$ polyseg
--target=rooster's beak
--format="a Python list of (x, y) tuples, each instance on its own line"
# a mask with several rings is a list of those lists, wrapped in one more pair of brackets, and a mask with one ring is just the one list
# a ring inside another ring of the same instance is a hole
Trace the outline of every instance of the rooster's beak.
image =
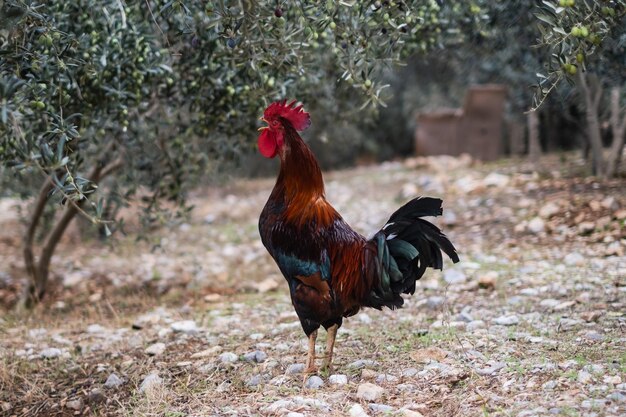
[[(269, 128), (269, 126), (263, 126), (259, 128), (258, 131), (261, 131)], [(260, 117), (259, 121), (260, 120), (264, 122), (269, 124), (269, 123), (264, 117)]]

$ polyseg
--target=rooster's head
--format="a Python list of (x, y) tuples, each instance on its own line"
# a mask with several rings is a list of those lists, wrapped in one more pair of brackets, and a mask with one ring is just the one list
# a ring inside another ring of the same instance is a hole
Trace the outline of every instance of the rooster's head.
[(310, 123), (310, 118), (309, 113), (304, 111), (301, 105), (296, 106), (296, 100), (289, 103), (285, 100), (269, 104), (260, 120), (265, 121), (268, 125), (260, 128), (261, 133), (258, 140), (258, 146), (262, 155), (268, 158), (273, 158), (285, 145), (285, 130), (288, 125), (298, 131), (302, 131), (309, 127)]

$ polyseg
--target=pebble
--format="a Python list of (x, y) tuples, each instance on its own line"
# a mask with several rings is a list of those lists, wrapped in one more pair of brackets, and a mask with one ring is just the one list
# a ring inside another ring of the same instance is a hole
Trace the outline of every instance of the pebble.
[(443, 278), (446, 283), (451, 284), (457, 284), (465, 282), (467, 278), (465, 274), (461, 270), (453, 268), (449, 268), (444, 270), (443, 274)]
[(309, 389), (316, 389), (320, 388), (324, 386), (324, 381), (318, 376), (313, 376), (309, 377), (305, 384), (305, 387)]
[(529, 221), (527, 225), (528, 230), (532, 233), (534, 234), (538, 234), (544, 231), (545, 229), (545, 224), (544, 220), (539, 217), (535, 217)]
[(560, 207), (556, 204), (552, 202), (548, 202), (541, 207), (539, 211), (539, 216), (543, 217), (544, 218), (549, 218), (555, 215), (560, 212)]
[(235, 353), (231, 352), (227, 352), (223, 353), (218, 357), (221, 363), (232, 363), (237, 362), (239, 358), (238, 357)]
[(88, 402), (91, 404), (95, 404), (100, 403), (105, 401), (107, 397), (106, 396), (104, 392), (100, 389), (98, 388), (94, 388), (96, 389), (91, 390), (89, 394), (88, 395)]
[(620, 376), (618, 375), (607, 375), (603, 378), (603, 382), (607, 384), (610, 384), (618, 386), (621, 384), (622, 380)]
[(587, 409), (594, 409), (604, 408), (606, 404), (606, 400), (602, 399), (589, 399), (581, 402), (581, 407)]
[(332, 385), (345, 385), (348, 383), (348, 379), (346, 375), (342, 374), (334, 374), (329, 377), (329, 383)]
[(288, 417), (305, 417), (305, 414), (304, 414), (297, 412), (290, 412), (285, 416)]
[(86, 330), (88, 334), (89, 333), (94, 334), (99, 334), (104, 333), (108, 330), (107, 329), (99, 324), (91, 324), (93, 325), (89, 325)]
[(419, 372), (418, 369), (411, 367), (402, 371), (401, 375), (404, 377), (409, 377), (407, 378), (413, 377)]
[(361, 369), (366, 367), (370, 367), (377, 366), (378, 362), (371, 360), (358, 360), (348, 364), (349, 369), (350, 368), (357, 369)]
[(364, 400), (373, 402), (377, 401), (382, 398), (385, 391), (382, 387), (371, 383), (363, 383), (358, 386), (357, 393), (357, 397)]
[(360, 313), (357, 317), (360, 322), (366, 324), (371, 324), (373, 321), (370, 316), (365, 313)]
[(288, 374), (294, 374), (301, 373), (304, 371), (305, 365), (303, 364), (292, 364), (288, 366), (286, 372)]
[(157, 372), (152, 372), (146, 376), (140, 385), (139, 390), (140, 393), (146, 393), (154, 389), (159, 387), (163, 382), (162, 378), (159, 376)]
[(478, 329), (485, 328), (486, 325), (484, 321), (482, 320), (474, 320), (468, 323), (467, 322), (466, 329), (471, 332)]
[(267, 354), (263, 351), (257, 350), (257, 351), (246, 353), (243, 357), (245, 361), (252, 362), (260, 363), (264, 362), (267, 358)]
[(495, 319), (494, 318), (494, 323), (498, 325), (507, 326), (517, 325), (519, 322), (519, 318), (515, 315), (509, 315), (507, 316), (501, 316)]
[(552, 309), (561, 303), (559, 302), (561, 301), (554, 299), (550, 299), (552, 298), (548, 299), (544, 299), (540, 301), (539, 306), (545, 308)]
[(476, 369), (476, 372), (480, 375), (490, 375), (506, 367), (506, 364), (501, 362), (496, 362), (484, 368), (480, 368)]
[(11, 403), (7, 402), (2, 402), (0, 405), (0, 409), (5, 412), (7, 413), (13, 408)]
[(166, 346), (164, 343), (159, 342), (151, 345), (147, 348), (145, 349), (145, 353), (152, 356), (157, 356), (162, 355), (166, 348)]
[(368, 406), (370, 410), (376, 413), (390, 413), (394, 411), (394, 408), (388, 405), (372, 403), (368, 405)]
[(607, 399), (619, 403), (626, 403), (626, 395), (618, 391), (616, 391), (607, 396)]
[(255, 387), (260, 385), (261, 383), (262, 385), (263, 380), (262, 376), (259, 374), (252, 376), (246, 383), (247, 386), (250, 387)]
[(177, 333), (181, 333), (189, 335), (193, 335), (198, 333), (199, 329), (196, 324), (194, 320), (185, 320), (183, 321), (179, 321), (175, 322), (170, 325), (171, 330)]
[(577, 381), (583, 384), (588, 384), (592, 382), (593, 381), (593, 377), (592, 376), (589, 372), (582, 370), (578, 372)]
[(585, 260), (584, 256), (577, 252), (572, 252), (567, 254), (564, 258), (564, 263), (569, 266), (580, 266), (584, 264)]
[(601, 334), (596, 331), (589, 331), (584, 334), (584, 337), (589, 340), (599, 342), (599, 341), (603, 341), (605, 338), (605, 336)]
[(375, 381), (377, 384), (392, 383), (396, 382), (398, 381), (398, 377), (388, 374), (380, 374), (376, 377)]
[(353, 404), (349, 410), (349, 415), (352, 417), (369, 417), (369, 416), (365, 411), (360, 404)]
[(63, 353), (63, 351), (57, 348), (47, 348), (43, 350), (42, 350), (40, 354), (40, 356), (47, 359), (51, 359), (60, 357)]
[(115, 373), (111, 373), (108, 377), (104, 385), (107, 388), (112, 389), (120, 387), (124, 383), (122, 379), (118, 377)]
[(70, 409), (78, 411), (82, 409), (83, 407), (83, 402), (81, 398), (77, 399), (71, 400), (66, 403), (66, 407)]
[(426, 306), (431, 309), (436, 309), (440, 307), (440, 306), (444, 304), (445, 298), (440, 296), (431, 296), (426, 299)]
[(552, 380), (545, 382), (542, 386), (542, 388), (545, 390), (551, 390), (555, 389), (558, 385), (558, 381), (554, 380)]

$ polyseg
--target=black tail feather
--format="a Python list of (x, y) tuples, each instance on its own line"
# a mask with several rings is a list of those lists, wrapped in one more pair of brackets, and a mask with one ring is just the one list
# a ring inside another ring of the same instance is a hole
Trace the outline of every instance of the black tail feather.
[[(368, 243), (375, 246), (378, 254), (379, 285), (372, 289), (367, 305), (377, 308), (384, 306), (392, 308), (400, 307), (403, 303), (400, 293), (414, 294), (416, 286), (416, 281), (422, 277), (428, 267), (443, 269), (443, 260), (442, 251), (455, 263), (460, 261), (454, 246), (437, 226), (421, 218), (427, 216), (438, 216), (442, 214), (442, 199), (419, 197), (412, 200), (394, 212), (385, 225)], [(389, 256), (394, 260), (390, 261)]]

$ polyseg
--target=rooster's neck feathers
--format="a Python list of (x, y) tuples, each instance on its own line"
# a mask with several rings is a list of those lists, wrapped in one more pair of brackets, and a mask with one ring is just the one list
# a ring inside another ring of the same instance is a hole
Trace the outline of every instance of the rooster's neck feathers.
[(283, 199), (286, 207), (285, 214), (286, 221), (301, 225), (315, 221), (318, 227), (328, 227), (339, 215), (326, 200), (323, 179), (320, 167), (313, 153), (290, 124), (284, 122), (285, 130), (286, 151), (280, 155), (281, 165), (280, 171), (273, 194), (275, 198)]

